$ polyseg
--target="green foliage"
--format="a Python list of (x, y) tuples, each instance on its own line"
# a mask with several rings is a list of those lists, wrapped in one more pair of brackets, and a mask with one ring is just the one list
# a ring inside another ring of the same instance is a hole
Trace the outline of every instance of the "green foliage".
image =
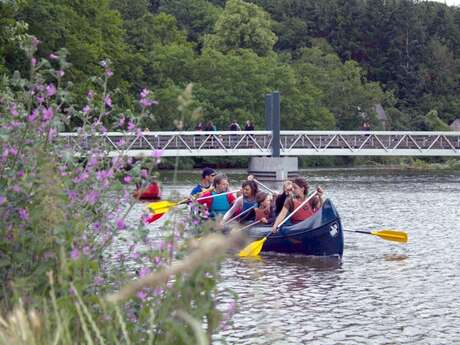
[(296, 73), (298, 77), (306, 79), (321, 91), (318, 96), (327, 109), (328, 109), (334, 114), (337, 121), (337, 128), (345, 130), (355, 130), (360, 128), (361, 124), (364, 120), (372, 122), (376, 125), (374, 106), (383, 102), (386, 96), (377, 83), (369, 82), (365, 81), (364, 72), (355, 61), (349, 61), (342, 63), (336, 54), (327, 52), (319, 48), (305, 48), (300, 51), (300, 55), (295, 64)]
[(425, 119), (425, 123), (428, 129), (432, 131), (448, 131), (450, 130), (449, 126), (440, 119), (436, 110), (432, 110), (426, 115)]
[(241, 49), (251, 49), (259, 55), (266, 55), (270, 53), (277, 40), (276, 36), (271, 30), (271, 23), (269, 15), (258, 6), (239, 0), (228, 0), (224, 10), (216, 22), (213, 34), (207, 36), (205, 42), (206, 46), (225, 52), (233, 51)]

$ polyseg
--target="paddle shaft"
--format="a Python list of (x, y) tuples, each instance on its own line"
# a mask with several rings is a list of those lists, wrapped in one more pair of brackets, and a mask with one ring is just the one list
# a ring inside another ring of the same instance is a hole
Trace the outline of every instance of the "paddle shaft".
[(195, 199), (195, 201), (205, 200), (206, 199), (213, 198), (219, 196), (227, 195), (229, 194), (236, 193), (239, 191), (237, 190), (233, 191), (231, 191), (222, 193), (218, 193), (213, 195), (212, 194), (208, 196), (202, 197)]
[(264, 184), (257, 180), (258, 179), (253, 178), (254, 183), (255, 182), (264, 188), (271, 193), (274, 194), (274, 190), (273, 190)]
[(239, 231), (241, 231), (246, 230), (246, 229), (251, 227), (261, 222), (261, 220), (257, 220), (259, 221), (256, 221), (252, 223), (251, 223), (244, 227), (239, 229)]
[(278, 229), (285, 223), (300, 209), (315, 196), (318, 192), (316, 191), (313, 193), (306, 199), (292, 212), (277, 226)]
[(246, 210), (233, 217), (224, 223), (224, 224), (228, 224), (239, 217), (247, 213), (256, 207), (255, 205)]

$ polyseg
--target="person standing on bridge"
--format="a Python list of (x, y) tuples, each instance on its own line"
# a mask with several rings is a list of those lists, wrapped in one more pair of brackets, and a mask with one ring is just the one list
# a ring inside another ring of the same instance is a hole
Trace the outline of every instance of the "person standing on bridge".
[(216, 173), (214, 169), (207, 167), (205, 168), (204, 168), (201, 175), (201, 179), (200, 183), (195, 186), (192, 190), (190, 194), (191, 196), (198, 195), (204, 191), (206, 191), (211, 188), (214, 178), (216, 175)]
[(255, 128), (251, 121), (249, 120), (247, 120), (244, 128), (245, 131), (254, 131), (255, 129)]

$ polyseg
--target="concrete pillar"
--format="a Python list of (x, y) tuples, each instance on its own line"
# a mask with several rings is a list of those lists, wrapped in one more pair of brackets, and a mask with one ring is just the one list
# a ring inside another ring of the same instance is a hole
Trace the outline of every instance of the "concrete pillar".
[(272, 98), (272, 94), (268, 94), (266, 95), (265, 96), (265, 118), (266, 130), (272, 130), (272, 115), (273, 107)]
[(280, 94), (278, 91), (274, 91), (272, 94), (273, 111), (272, 122), (272, 157), (280, 157)]
[(251, 157), (249, 164), (248, 173), (254, 175), (257, 179), (261, 180), (270, 181), (281, 181), (298, 176), (298, 157)]

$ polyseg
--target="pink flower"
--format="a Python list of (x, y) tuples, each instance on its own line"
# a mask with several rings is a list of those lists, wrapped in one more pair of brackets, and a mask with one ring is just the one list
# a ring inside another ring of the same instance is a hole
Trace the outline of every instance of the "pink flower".
[(107, 60), (104, 60), (100, 61), (100, 66), (104, 68), (107, 68), (108, 66), (108, 62)]
[(34, 36), (33, 35), (31, 42), (33, 48), (38, 48), (36, 47), (40, 44), (40, 40)]
[(50, 106), (50, 108), (46, 108), (46, 107), (42, 109), (43, 119), (44, 121), (48, 121), (49, 120), (54, 116), (53, 110)]
[(67, 194), (68, 198), (72, 201), (75, 201), (77, 198), (77, 193), (74, 191), (68, 191)]
[(84, 200), (87, 204), (92, 205), (94, 205), (98, 200), (100, 195), (99, 193), (95, 191), (91, 191), (85, 196)]
[(65, 73), (63, 70), (59, 70), (58, 72), (57, 70), (57, 76), (59, 77), (63, 77)]
[(88, 256), (91, 254), (91, 250), (89, 246), (85, 246), (82, 251), (83, 253), (83, 255)]
[(10, 106), (10, 112), (12, 116), (18, 116), (19, 114), (17, 110), (17, 105), (14, 103), (13, 102)]
[(124, 230), (126, 227), (126, 225), (123, 219), (118, 219), (116, 222), (116, 226), (118, 230)]
[(141, 177), (143, 178), (147, 178), (148, 176), (148, 171), (145, 169), (141, 169), (140, 174)]
[(38, 110), (36, 109), (34, 109), (31, 114), (27, 116), (27, 121), (31, 122), (35, 121), (36, 117), (37, 119), (38, 114)]
[(47, 94), (49, 98), (50, 97), (56, 94), (57, 91), (55, 86), (53, 85), (55, 84), (49, 84), (46, 89), (47, 90)]
[(96, 276), (94, 280), (94, 284), (97, 286), (103, 285), (104, 283), (104, 279), (100, 276)]
[(52, 60), (58, 60), (59, 56), (53, 53), (50, 53), (49, 55), (49, 59)]
[(4, 202), (5, 204), (7, 200), (5, 196), (1, 195), (0, 196), (0, 205), (4, 204)]
[(36, 97), (37, 102), (40, 104), (42, 104), (44, 102), (45, 98), (41, 95), (40, 95)]
[(149, 93), (150, 95), (150, 90), (149, 90), (145, 88), (141, 91), (140, 96), (141, 98), (145, 98), (148, 97)]
[(48, 141), (52, 141), (57, 135), (57, 130), (54, 128), (50, 128), (48, 134)]
[(154, 150), (152, 153), (152, 157), (156, 158), (157, 159), (158, 159), (163, 155), (164, 151), (165, 150)]
[(113, 76), (113, 72), (112, 70), (107, 68), (105, 71), (105, 75), (110, 78), (111, 77)]
[(90, 112), (91, 108), (90, 109), (89, 105), (86, 105), (82, 110), (82, 112), (86, 115)]
[(128, 130), (131, 131), (135, 129), (136, 128), (135, 124), (131, 121), (129, 121), (128, 124)]
[(105, 104), (109, 107), (111, 108), (112, 106), (112, 100), (110, 96), (106, 96), (104, 99)]
[(136, 294), (136, 298), (137, 297), (142, 301), (144, 302), (147, 298), (147, 294), (142, 290), (140, 292), (139, 290)]
[(94, 92), (91, 90), (89, 90), (87, 94), (87, 98), (89, 101), (93, 100), (94, 96)]
[(119, 125), (120, 127), (124, 126), (126, 120), (125, 116), (122, 116), (119, 120)]
[(140, 100), (140, 103), (143, 108), (145, 108), (150, 107), (153, 103), (154, 102), (146, 98), (144, 98)]
[(27, 221), (29, 218), (29, 214), (27, 210), (27, 209), (22, 208), (20, 209), (19, 210), (19, 215), (22, 220)]
[(35, 57), (34, 56), (31, 60), (32, 67), (33, 65), (34, 67), (37, 63), (37, 61)]
[(124, 181), (127, 185), (128, 184), (132, 181), (132, 177), (128, 175), (124, 177)]
[(77, 249), (79, 248), (73, 247), (70, 254), (71, 259), (74, 261), (78, 260), (80, 256), (80, 251)]

